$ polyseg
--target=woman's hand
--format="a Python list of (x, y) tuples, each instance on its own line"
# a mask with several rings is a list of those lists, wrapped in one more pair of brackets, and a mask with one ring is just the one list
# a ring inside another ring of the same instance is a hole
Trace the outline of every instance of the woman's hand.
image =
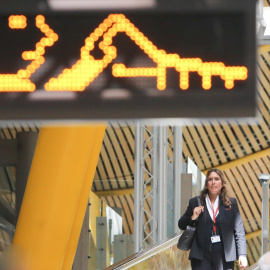
[(246, 256), (240, 255), (238, 261), (240, 268), (242, 269), (246, 267), (247, 267), (248, 264)]
[(199, 207), (195, 207), (193, 211), (193, 214), (191, 218), (193, 220), (197, 219), (199, 216), (204, 210), (204, 206), (197, 206)]

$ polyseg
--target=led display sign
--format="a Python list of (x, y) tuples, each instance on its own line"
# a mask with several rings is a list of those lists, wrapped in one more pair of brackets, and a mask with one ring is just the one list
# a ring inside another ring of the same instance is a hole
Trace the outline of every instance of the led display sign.
[(37, 119), (41, 120), (74, 119), (97, 119), (185, 117), (230, 117), (255, 116), (255, 3), (246, 0), (237, 2), (225, 1), (214, 5), (201, 5), (198, 9), (192, 0), (187, 8), (174, 2), (174, 6), (168, 5), (154, 9), (111, 12), (98, 11), (92, 12), (46, 12), (42, 14), (3, 14), (0, 18), (0, 33), (2, 41), (0, 45), (0, 118), (4, 120)]

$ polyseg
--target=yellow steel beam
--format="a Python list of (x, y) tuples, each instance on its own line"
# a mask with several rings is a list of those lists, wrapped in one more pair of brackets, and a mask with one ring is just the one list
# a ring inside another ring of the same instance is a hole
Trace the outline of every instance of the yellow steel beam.
[(79, 238), (84, 217), (93, 180), (97, 164), (102, 143), (106, 126), (104, 125), (96, 128), (93, 140), (93, 144), (91, 150), (87, 168), (82, 187), (79, 201), (76, 214), (69, 238), (69, 240), (64, 260), (62, 270), (71, 270), (73, 262)]
[[(113, 196), (130, 195), (134, 195), (134, 188), (126, 188), (124, 189), (118, 189), (102, 191), (96, 191), (94, 192), (97, 196), (102, 197)], [(151, 190), (151, 185), (147, 185), (146, 188), (149, 193)]]
[[(263, 150), (238, 159), (221, 165), (214, 167), (221, 170), (225, 170), (233, 168), (240, 165), (248, 163), (257, 159), (265, 157), (270, 155), (270, 149), (268, 148)], [(113, 196), (130, 195), (134, 194), (134, 188), (127, 188), (125, 189), (120, 189), (101, 191), (96, 191), (94, 192), (97, 196), (102, 197)], [(148, 191), (150, 191), (150, 186), (151, 185), (147, 186)], [(203, 173), (206, 174), (207, 170), (204, 170)]]
[[(96, 126), (85, 126), (53, 127), (41, 127), (38, 140), (29, 176), (13, 242), (14, 247), (21, 250), (28, 264), (28, 270), (35, 270), (62, 269), (70, 239), (70, 235), (74, 228), (74, 221), (78, 215), (78, 208), (81, 200), (83, 184), (89, 168), (89, 163), (90, 155), (94, 154), (98, 156), (98, 151), (92, 150), (92, 145), (95, 145), (95, 136)], [(96, 160), (96, 156), (90, 158)], [(93, 178), (88, 180), (92, 182)]]
[[(226, 170), (242, 165), (258, 159), (263, 158), (270, 155), (270, 149), (268, 148), (263, 150), (262, 150), (252, 154), (246, 156), (221, 165), (217, 166), (214, 167), (217, 168), (223, 171)], [(208, 169), (203, 171), (201, 171), (205, 174), (207, 173)]]
[(261, 230), (257, 230), (257, 231), (246, 234), (246, 240), (249, 240), (256, 237), (261, 236)]

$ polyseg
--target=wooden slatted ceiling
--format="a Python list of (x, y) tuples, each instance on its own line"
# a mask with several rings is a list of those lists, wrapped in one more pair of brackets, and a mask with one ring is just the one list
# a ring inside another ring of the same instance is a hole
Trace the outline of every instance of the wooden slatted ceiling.
[(125, 188), (133, 186), (134, 172), (134, 128), (125, 123), (121, 125), (119, 124), (115, 125), (109, 124), (106, 131), (100, 156), (97, 167), (95, 179), (99, 179), (102, 181), (94, 181), (93, 190), (108, 190), (112, 189)]
[(13, 123), (5, 126), (2, 126), (0, 130), (0, 138), (3, 139), (15, 139), (18, 132), (38, 132), (40, 126), (34, 123), (30, 123), (26, 125), (15, 123)]
[[(247, 162), (229, 169), (224, 170), (224, 173), (231, 196), (237, 198), (246, 233), (256, 232), (261, 229), (261, 200), (262, 188), (258, 180), (258, 174), (263, 173), (270, 174), (270, 152), (268, 156), (256, 159), (250, 162)], [(123, 209), (123, 225), (124, 233), (129, 234), (133, 234), (134, 201), (134, 194), (126, 194), (128, 195), (114, 196), (114, 195), (103, 197), (107, 204), (113, 207), (119, 207)], [(150, 202), (149, 200), (145, 206), (148, 211), (150, 211)], [(148, 221), (149, 217), (145, 213), (145, 221)]]

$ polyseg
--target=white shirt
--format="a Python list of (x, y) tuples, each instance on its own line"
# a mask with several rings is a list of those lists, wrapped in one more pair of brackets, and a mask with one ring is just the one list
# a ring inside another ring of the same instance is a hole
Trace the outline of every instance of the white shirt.
[[(213, 210), (211, 202), (209, 197), (207, 193), (206, 198), (206, 204), (209, 214), (213, 221)], [(216, 211), (219, 205), (219, 196), (217, 196), (213, 206), (214, 208), (215, 216), (217, 216), (219, 212), (219, 209), (216, 214)]]

